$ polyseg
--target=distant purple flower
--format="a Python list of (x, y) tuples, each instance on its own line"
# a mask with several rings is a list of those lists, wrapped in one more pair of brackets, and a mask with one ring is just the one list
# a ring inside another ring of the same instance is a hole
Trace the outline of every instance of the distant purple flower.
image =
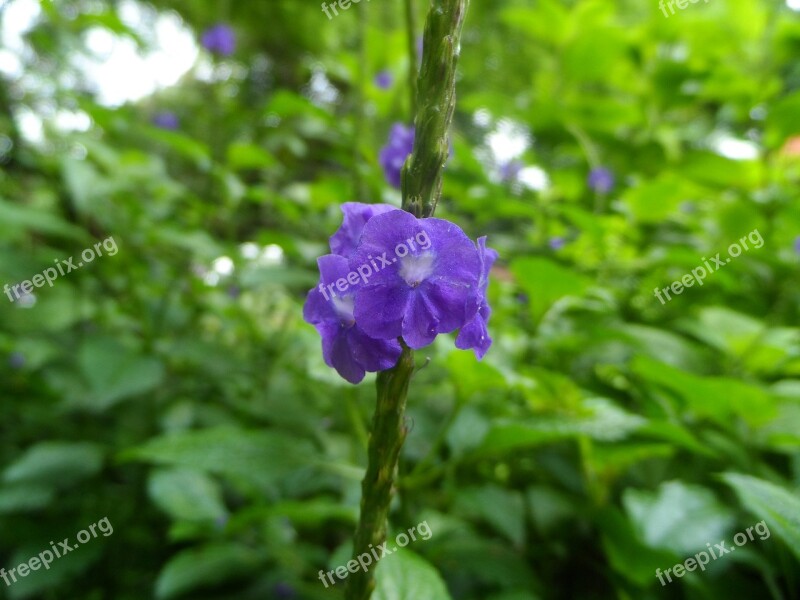
[(355, 250), (359, 242), (365, 225), (373, 216), (393, 210), (400, 210), (395, 207), (387, 204), (369, 204), (353, 202), (348, 202), (341, 205), (341, 209), (344, 214), (342, 225), (330, 239), (330, 248), (332, 253), (349, 258)]
[(502, 165), (500, 168), (500, 177), (503, 182), (510, 182), (516, 180), (524, 166), (524, 162), (517, 160), (510, 160)]
[(604, 194), (609, 192), (614, 186), (615, 180), (613, 172), (607, 168), (603, 167), (597, 167), (590, 171), (587, 182), (589, 187), (595, 191)]
[(178, 116), (175, 113), (168, 111), (158, 113), (153, 117), (152, 122), (156, 127), (167, 130), (177, 130), (180, 124)]
[(229, 25), (222, 23), (218, 23), (205, 30), (202, 35), (201, 40), (202, 45), (208, 50), (213, 53), (222, 56), (229, 56), (234, 53), (236, 44), (236, 39), (234, 31)]
[(281, 581), (280, 583), (276, 584), (274, 588), (274, 597), (278, 600), (293, 600), (296, 596), (294, 588), (290, 585)]
[(388, 71), (385, 70), (378, 73), (375, 78), (375, 85), (381, 89), (386, 90), (390, 88), (393, 82), (393, 78), (392, 74)]
[(481, 272), (479, 282), (479, 306), (478, 311), (471, 321), (462, 327), (456, 339), (455, 346), (462, 350), (473, 349), (478, 360), (482, 359), (492, 344), (492, 340), (488, 332), (488, 322), (492, 312), (487, 300), (487, 293), (489, 278), (489, 273), (498, 255), (496, 251), (486, 247), (486, 236), (478, 238), (478, 245), (481, 264)]
[(794, 243), (794, 249), (797, 254), (800, 254), (800, 236), (797, 236)]
[(347, 258), (333, 254), (320, 257), (318, 263), (321, 277), (319, 285), (309, 292), (303, 310), (304, 320), (315, 326), (322, 338), (323, 357), (327, 365), (335, 369), (345, 379), (351, 383), (359, 383), (364, 377), (366, 372), (373, 372), (388, 369), (395, 365), (401, 353), (401, 347), (395, 339), (378, 340), (369, 336), (356, 324), (353, 312), (355, 294), (358, 286), (354, 285), (346, 286), (344, 293), (336, 284), (347, 280), (350, 271)]
[(21, 353), (17, 352), (13, 352), (9, 357), (8, 363), (11, 369), (18, 370), (23, 368), (25, 364), (25, 358)]
[(481, 272), (481, 258), (475, 245), (457, 225), (445, 220), (433, 218), (418, 219), (404, 211), (393, 211), (373, 217), (365, 226), (359, 246), (350, 260), (350, 270), (355, 271), (364, 265), (381, 263), (380, 267), (355, 293), (354, 318), (366, 334), (378, 339), (393, 340), (402, 335), (409, 347), (416, 349), (429, 345), (439, 333), (448, 333), (462, 327), (474, 317), (479, 307), (479, 283)]
[(401, 186), (401, 171), (407, 157), (413, 150), (415, 135), (415, 130), (413, 126), (408, 127), (400, 123), (396, 123), (392, 127), (387, 145), (382, 148), (379, 155), (379, 161), (384, 171), (387, 181), (394, 187), (399, 189)]
[(560, 250), (566, 244), (566, 240), (563, 237), (557, 236), (550, 239), (548, 243), (549, 247), (553, 250)]

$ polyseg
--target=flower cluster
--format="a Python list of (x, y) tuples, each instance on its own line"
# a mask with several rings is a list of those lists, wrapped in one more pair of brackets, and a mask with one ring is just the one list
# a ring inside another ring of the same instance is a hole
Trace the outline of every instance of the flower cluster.
[(395, 365), (402, 351), (400, 339), (413, 350), (429, 345), (438, 334), (460, 330), (456, 340), (456, 348), (473, 350), (480, 360), (492, 343), (487, 327), (491, 312), (487, 298), (488, 276), (498, 253), (486, 246), (486, 236), (479, 238), (476, 245), (457, 225), (443, 219), (431, 218), (418, 219), (409, 213), (387, 205), (344, 203), (344, 223), (330, 239), (331, 254), (319, 257), (320, 283), (308, 293), (304, 309), (304, 319), (316, 327), (322, 338), (323, 357), (326, 363), (352, 384), (360, 382), (366, 373), (389, 369)]
[(392, 85), (394, 79), (391, 73), (387, 70), (383, 70), (376, 75), (374, 80), (377, 87), (383, 90), (388, 90)]
[(170, 111), (163, 111), (158, 113), (152, 118), (152, 122), (156, 127), (167, 130), (177, 130), (180, 125), (179, 117), (174, 113)]
[(598, 167), (591, 170), (588, 176), (587, 181), (588, 186), (597, 193), (606, 194), (612, 190), (615, 184), (615, 180), (613, 172), (609, 169), (604, 167)]
[(398, 189), (401, 187), (401, 174), (402, 168), (408, 155), (412, 153), (415, 137), (415, 128), (412, 126), (406, 126), (401, 123), (395, 123), (391, 128), (388, 142), (381, 150), (379, 154), (379, 162), (384, 171), (385, 177), (389, 184)]
[(236, 37), (234, 31), (229, 25), (222, 23), (217, 23), (204, 31), (201, 38), (201, 44), (208, 50), (214, 54), (224, 57), (230, 56), (234, 53), (236, 45)]

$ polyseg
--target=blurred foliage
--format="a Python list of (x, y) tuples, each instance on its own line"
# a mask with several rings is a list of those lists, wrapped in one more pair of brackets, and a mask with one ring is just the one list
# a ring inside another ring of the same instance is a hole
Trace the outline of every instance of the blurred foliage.
[[(453, 156), (448, 164), (439, 215), (459, 223), (473, 238), (486, 234), (501, 256), (490, 289), (494, 346), (481, 364), (443, 339), (419, 355), (433, 359), (414, 379), (409, 406), (411, 424), (390, 529), (396, 534), (426, 520), (434, 534), (379, 564), (377, 598), (516, 600), (590, 598), (800, 598), (800, 243), (800, 149), (800, 19), (777, 0), (709, 0), (664, 17), (656, 2), (589, 0), (499, 0), (471, 3), (462, 44)], [(374, 388), (347, 385), (323, 364), (317, 335), (301, 318), (301, 305), (345, 200), (399, 202), (399, 194), (386, 184), (376, 158), (393, 122), (410, 122), (407, 36), (401, 3), (365, 1), (329, 21), (315, 2), (160, 0), (146, 4), (145, 19), (177, 13), (196, 38), (216, 21), (233, 25), (237, 51), (223, 60), (205, 51), (177, 84), (121, 106), (103, 105), (79, 67), (90, 33), (99, 29), (149, 49), (155, 28), (129, 24), (130, 1), (42, 0), (16, 75), (4, 68), (0, 92), (0, 285), (18, 283), (112, 235), (119, 248), (16, 303), (0, 298), (0, 565), (10, 568), (107, 515), (115, 531), (0, 591), (7, 598), (238, 598), (339, 599), (343, 583), (325, 589), (317, 574), (347, 563), (357, 513)], [(662, 588), (655, 574), (764, 519), (773, 534)], [(757, 228), (765, 241), (664, 305), (652, 295)], [(505, 158), (491, 149), (503, 130), (526, 138), (519, 180), (498, 177)], [(586, 185), (590, 168), (613, 170), (617, 185), (606, 195)], [(84, 112), (92, 125), (78, 132), (57, 125), (58, 111)], [(173, 111), (181, 125), (169, 131), (152, 124), (159, 111)], [(45, 120), (42, 139), (31, 139), (24, 129), (32, 114)], [(382, 70), (394, 78), (387, 91), (372, 80)], [(0, 3), (0, 21), (21, 0)], [(419, 34), (427, 5), (417, 1)]]

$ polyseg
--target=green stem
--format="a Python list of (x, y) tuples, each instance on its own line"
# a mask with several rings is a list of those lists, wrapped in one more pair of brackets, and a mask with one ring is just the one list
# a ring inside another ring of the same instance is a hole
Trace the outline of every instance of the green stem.
[(420, 217), (432, 217), (441, 194), (442, 182), (442, 171), (449, 154), (449, 129), (456, 104), (455, 83), (456, 71), (463, 21), (469, 0), (433, 0), (426, 24), (423, 43), (423, 60), (417, 87), (417, 112), (415, 122), (416, 135), (413, 153), (404, 166), (402, 176), (403, 208)]
[(409, 80), (410, 108), (412, 120), (416, 114), (417, 72), (416, 30), (416, 16), (414, 8), (414, 0), (405, 0), (405, 10), (409, 64), (408, 74)]
[[(372, 426), (368, 449), (368, 467), (362, 483), (361, 514), (354, 541), (353, 559), (364, 553), (370, 555), (371, 548), (378, 548), (386, 539), (387, 519), (395, 477), (395, 473), (401, 449), (408, 431), (404, 422), (404, 416), (408, 387), (414, 368), (413, 352), (405, 346), (396, 367), (379, 373), (377, 379), (377, 404)], [(370, 598), (375, 586), (373, 571), (359, 570), (349, 576), (345, 596), (347, 600), (366, 600)]]
[[(449, 152), (448, 131), (455, 106), (455, 74), (462, 27), (468, 0), (433, 0), (425, 30), (422, 65), (417, 87), (416, 135), (414, 148), (403, 169), (403, 208), (418, 217), (433, 216), (441, 191), (442, 171)], [(388, 516), (400, 453), (407, 434), (404, 417), (408, 388), (415, 366), (413, 352), (400, 338), (403, 351), (395, 367), (377, 374), (377, 400), (368, 447), (368, 467), (363, 481), (359, 523), (354, 538), (353, 559), (385, 543)], [(346, 600), (369, 600), (375, 587), (374, 572), (358, 570), (349, 577), (345, 593)]]
[(353, 150), (353, 161), (354, 194), (358, 202), (367, 202), (367, 194), (364, 183), (361, 167), (363, 163), (363, 155), (361, 151), (363, 142), (366, 117), (365, 111), (364, 90), (366, 86), (367, 70), (367, 51), (366, 46), (367, 10), (366, 3), (358, 5), (357, 22), (358, 68), (355, 95), (355, 116)]

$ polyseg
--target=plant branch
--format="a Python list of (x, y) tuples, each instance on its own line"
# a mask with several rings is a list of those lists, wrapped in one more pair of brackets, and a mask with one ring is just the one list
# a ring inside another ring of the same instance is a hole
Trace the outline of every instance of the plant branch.
[(426, 24), (423, 42), (423, 61), (417, 85), (417, 112), (415, 122), (415, 140), (413, 153), (404, 166), (402, 176), (403, 208), (420, 217), (432, 217), (441, 194), (443, 167), (449, 155), (449, 129), (456, 104), (455, 83), (462, 27), (469, 0), (433, 0)]
[[(421, 71), (418, 79), (415, 123), (416, 135), (413, 152), (404, 165), (402, 174), (403, 208), (418, 217), (429, 217), (433, 215), (441, 192), (442, 172), (449, 149), (448, 131), (455, 106), (455, 76), (460, 37), (468, 0), (433, 0), (426, 24)], [(354, 539), (353, 554), (354, 560), (385, 542), (388, 516), (400, 453), (407, 434), (404, 417), (408, 387), (415, 368), (413, 351), (400, 339), (403, 350), (398, 362), (393, 368), (379, 373), (377, 377), (377, 402), (369, 440), (367, 470), (363, 480), (359, 522)], [(345, 594), (346, 600), (369, 600), (375, 587), (374, 572), (360, 570), (350, 575)]]
[(416, 114), (417, 72), (417, 59), (418, 61), (416, 46), (416, 16), (414, 8), (414, 0), (405, 0), (405, 9), (409, 65), (408, 74), (409, 79), (410, 109), (413, 120)]
[[(391, 369), (379, 373), (377, 377), (377, 404), (370, 435), (368, 450), (368, 468), (362, 483), (361, 514), (354, 541), (353, 559), (364, 553), (370, 555), (370, 547), (377, 548), (386, 540), (387, 519), (395, 477), (395, 473), (401, 449), (407, 434), (404, 419), (407, 392), (414, 366), (413, 352), (403, 344), (404, 348), (397, 365)], [(375, 587), (374, 575), (369, 571), (358, 570), (349, 577), (345, 596), (347, 600), (368, 600)]]

